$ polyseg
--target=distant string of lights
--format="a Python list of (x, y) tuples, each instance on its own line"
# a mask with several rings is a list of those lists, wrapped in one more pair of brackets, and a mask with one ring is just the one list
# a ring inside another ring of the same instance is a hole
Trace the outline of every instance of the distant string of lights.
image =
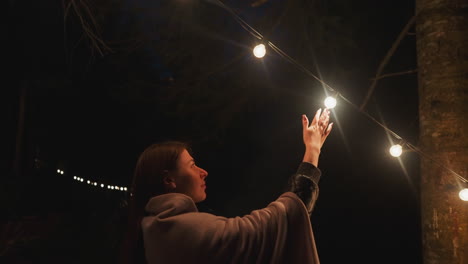
[[(75, 175), (72, 179), (79, 183), (83, 183), (93, 187), (95, 187), (103, 189), (107, 189), (116, 191), (120, 191), (127, 192), (127, 187), (114, 185), (111, 185), (100, 182), (89, 180), (87, 180), (81, 177), (79, 177)], [(57, 169), (57, 174), (64, 175), (65, 172), (62, 170), (61, 169)]]
[[(258, 40), (260, 41), (253, 49), (253, 55), (257, 58), (261, 59), (267, 54), (267, 46), (269, 47), (279, 55), (295, 66), (300, 70), (321, 83), (331, 94), (331, 96), (327, 96), (324, 102), (325, 107), (332, 109), (337, 105), (337, 99), (338, 97), (353, 107), (372, 121), (381, 127), (400, 142), (389, 147), (389, 151), (390, 155), (397, 158), (402, 155), (404, 147), (408, 148), (411, 152), (415, 152), (425, 158), (427, 158), (442, 168), (446, 169), (457, 177), (463, 183), (467, 184), (468, 180), (453, 170), (435, 160), (415, 146), (407, 141), (383, 124), (375, 119), (369, 114), (346, 98), (335, 89), (330, 86), (291, 57), (271, 42), (264, 38), (262, 34), (256, 30), (235, 13), (231, 8), (219, 0), (205, 0), (207, 1), (221, 7), (229, 12), (240, 25), (244, 29)], [(468, 188), (464, 188), (459, 193), (459, 197), (464, 201), (468, 201)]]

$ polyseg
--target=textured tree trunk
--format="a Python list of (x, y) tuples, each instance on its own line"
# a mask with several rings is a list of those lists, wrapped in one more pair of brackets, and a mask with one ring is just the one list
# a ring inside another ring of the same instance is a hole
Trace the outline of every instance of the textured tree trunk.
[(468, 187), (455, 174), (450, 172), (448, 167), (466, 179), (468, 167), (468, 32), (468, 0), (416, 0), (416, 11), (418, 15), (416, 24), (419, 90), (420, 147), (423, 152), (427, 154), (432, 158), (421, 158), (421, 205), (423, 256), (424, 264), (468, 264), (468, 202), (464, 202), (457, 196), (462, 187)]

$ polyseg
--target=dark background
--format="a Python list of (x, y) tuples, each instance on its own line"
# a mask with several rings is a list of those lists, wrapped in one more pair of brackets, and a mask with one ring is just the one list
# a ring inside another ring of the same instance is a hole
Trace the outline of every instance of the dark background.
[[(301, 113), (311, 118), (325, 98), (325, 91), (321, 84), (270, 50), (264, 59), (253, 58), (251, 50), (256, 40), (241, 27), (227, 11), (208, 1), (99, 1), (95, 3), (62, 1), (9, 1), (6, 48), (4, 55), (6, 75), (2, 107), (5, 115), (2, 143), (2, 234), (0, 258), (10, 263), (115, 263), (125, 224), (126, 193), (92, 186), (72, 180), (74, 176), (116, 186), (128, 186), (137, 157), (149, 144), (170, 139), (189, 141), (198, 165), (209, 172), (207, 198), (203, 205), (224, 216), (237, 216), (265, 206), (281, 194), (288, 177), (294, 172), (303, 156)], [(323, 175), (320, 185), (320, 198), (311, 217), (321, 263), (420, 263), (419, 184), (419, 157), (410, 151), (397, 160), (388, 154), (391, 138), (385, 131), (349, 104), (339, 100), (332, 117), (335, 126), (322, 150), (319, 165)], [(276, 45), (356, 105), (362, 102), (380, 62), (414, 12), (413, 1), (273, 1), (225, 1), (232, 10)], [(365, 111), (408, 141), (417, 145), (418, 128), (417, 111), (417, 82), (415, 74), (381, 79)], [(385, 69), (385, 73), (404, 71), (416, 68), (414, 35), (410, 34), (404, 39)], [(24, 105), (24, 131), (19, 142), (21, 101)], [(13, 169), (17, 151), (20, 164), (19, 170)], [(57, 174), (57, 169), (64, 170), (64, 175)]]

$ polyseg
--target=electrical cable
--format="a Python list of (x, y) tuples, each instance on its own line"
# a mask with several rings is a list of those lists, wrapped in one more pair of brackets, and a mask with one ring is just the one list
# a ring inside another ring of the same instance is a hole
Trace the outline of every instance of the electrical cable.
[[(468, 180), (463, 177), (459, 174), (453, 170), (441, 164), (433, 159), (411, 143), (407, 142), (400, 136), (385, 125), (378, 121), (368, 113), (349, 100), (345, 97), (338, 91), (330, 86), (324, 81), (318, 77), (283, 51), (278, 47), (269, 41), (265, 41), (268, 46), (279, 55), (286, 60), (298, 68), (299, 70), (313, 78), (322, 84), (326, 88), (330, 91), (336, 93), (339, 97), (365, 116), (370, 120), (375, 123), (389, 133), (398, 140), (405, 141), (407, 146), (412, 150), (424, 157), (429, 159), (437, 164), (441, 167), (449, 171), (462, 181), (468, 184)], [(219, 6), (228, 11), (243, 28), (256, 38), (265, 40), (264, 39), (261, 33), (256, 30), (241, 18), (228, 6), (223, 3), (219, 0), (204, 0)]]

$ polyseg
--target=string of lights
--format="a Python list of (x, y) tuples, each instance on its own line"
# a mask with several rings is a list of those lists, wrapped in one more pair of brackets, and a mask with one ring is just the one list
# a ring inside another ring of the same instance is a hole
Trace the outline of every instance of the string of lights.
[[(325, 107), (332, 109), (337, 105), (337, 98), (339, 98), (350, 105), (357, 111), (379, 126), (392, 136), (400, 143), (392, 145), (389, 150), (390, 154), (394, 157), (400, 157), (403, 152), (403, 147), (405, 146), (410, 150), (418, 154), (422, 157), (430, 160), (442, 168), (448, 171), (454, 175), (463, 183), (468, 183), (467, 179), (463, 177), (458, 173), (437, 161), (414, 145), (404, 139), (385, 125), (377, 120), (368, 113), (345, 97), (337, 90), (333, 88), (324, 81), (294, 59), (274, 44), (265, 38), (261, 33), (251, 26), (245, 21), (235, 12), (228, 6), (219, 0), (204, 0), (210, 3), (218, 6), (224, 9), (232, 15), (235, 20), (240, 26), (254, 37), (259, 40), (260, 44), (257, 44), (253, 49), (254, 56), (260, 59), (265, 56), (267, 50), (265, 44), (269, 47), (281, 57), (298, 68), (299, 70), (321, 83), (331, 94), (324, 101)], [(91, 186), (99, 186), (104, 189), (106, 186), (107, 189), (127, 192), (127, 187), (110, 185), (89, 180), (86, 180), (86, 183)], [(459, 193), (459, 197), (464, 201), (468, 201), (468, 188), (464, 188)], [(84, 183), (86, 179), (76, 176), (72, 176), (75, 181)], [(58, 169), (56, 173), (64, 174), (64, 171)]]
[[(81, 177), (79, 177), (75, 175), (74, 177), (73, 175), (73, 180), (77, 181), (79, 183), (85, 183), (91, 186), (98, 187), (104, 189), (106, 188), (110, 190), (120, 191), (127, 192), (127, 187), (114, 185), (107, 184), (100, 182), (95, 181), (87, 180)], [(57, 174), (64, 175), (65, 173), (63, 170), (59, 169), (57, 169)]]
[[(400, 157), (403, 152), (403, 146), (405, 146), (412, 151), (420, 155), (421, 157), (429, 159), (433, 162), (451, 173), (464, 183), (468, 183), (468, 180), (452, 169), (438, 162), (429, 155), (425, 153), (415, 146), (404, 139), (385, 125), (378, 121), (368, 113), (346, 98), (337, 90), (333, 88), (320, 78), (318, 77), (301, 64), (291, 57), (270, 41), (264, 38), (262, 34), (246, 22), (228, 6), (219, 0), (205, 0), (208, 2), (213, 3), (228, 11), (241, 26), (244, 29), (254, 37), (260, 40), (261, 43), (256, 45), (253, 49), (254, 56), (260, 59), (266, 55), (266, 44), (281, 57), (295, 66), (301, 71), (319, 82), (329, 91), (333, 94), (325, 99), (324, 103), (326, 107), (331, 109), (335, 107), (337, 103), (336, 98), (338, 97), (361, 113), (370, 120), (382, 128), (388, 133), (402, 143), (392, 145), (389, 150), (390, 154), (395, 157)], [(464, 188), (459, 194), (460, 198), (465, 201), (468, 201), (468, 188)]]

